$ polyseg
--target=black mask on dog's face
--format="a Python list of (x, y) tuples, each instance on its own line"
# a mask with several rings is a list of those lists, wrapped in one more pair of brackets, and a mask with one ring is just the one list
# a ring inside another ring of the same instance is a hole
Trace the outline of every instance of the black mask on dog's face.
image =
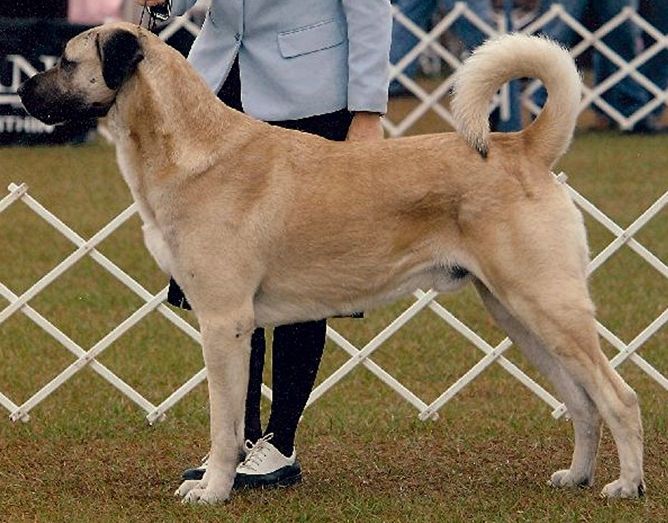
[(138, 37), (129, 31), (122, 29), (108, 29), (103, 26), (85, 32), (69, 41), (57, 65), (48, 71), (36, 75), (21, 85), (18, 93), (25, 108), (34, 117), (49, 125), (105, 116), (113, 104), (120, 88), (134, 72), (144, 56)]

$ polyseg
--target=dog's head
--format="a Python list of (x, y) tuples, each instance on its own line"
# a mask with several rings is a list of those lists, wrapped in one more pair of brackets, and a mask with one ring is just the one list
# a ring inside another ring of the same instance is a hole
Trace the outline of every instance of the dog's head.
[(105, 116), (113, 104), (119, 91), (128, 78), (133, 74), (144, 55), (136, 26), (128, 24), (112, 24), (94, 28), (71, 39), (66, 45), (63, 53), (56, 66), (45, 72), (35, 75), (20, 86), (18, 93), (24, 106), (29, 113), (43, 122), (50, 125), (72, 121)]

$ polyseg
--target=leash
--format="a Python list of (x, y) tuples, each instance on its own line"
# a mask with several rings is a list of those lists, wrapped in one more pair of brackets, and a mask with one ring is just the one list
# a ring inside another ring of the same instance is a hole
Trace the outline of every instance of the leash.
[(143, 6), (138, 25), (142, 28), (145, 14), (148, 14), (147, 30), (153, 31), (158, 22), (163, 22), (168, 20), (171, 15), (171, 0), (167, 0), (165, 3), (149, 8), (147, 5), (147, 0), (144, 0)]

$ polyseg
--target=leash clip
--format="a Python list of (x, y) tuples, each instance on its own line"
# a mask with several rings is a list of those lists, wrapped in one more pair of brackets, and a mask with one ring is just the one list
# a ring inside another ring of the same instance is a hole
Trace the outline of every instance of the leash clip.
[(159, 5), (149, 8), (149, 11), (152, 17), (153, 18), (161, 22), (167, 21), (171, 16), (172, 8), (172, 4), (171, 0), (167, 0), (164, 4)]
[(170, 18), (172, 11), (172, 0), (167, 0), (163, 4), (151, 7), (148, 7), (145, 0), (144, 3), (139, 22), (139, 26), (142, 26), (145, 13), (148, 13), (149, 20), (147, 27), (152, 32), (158, 22), (165, 22)]

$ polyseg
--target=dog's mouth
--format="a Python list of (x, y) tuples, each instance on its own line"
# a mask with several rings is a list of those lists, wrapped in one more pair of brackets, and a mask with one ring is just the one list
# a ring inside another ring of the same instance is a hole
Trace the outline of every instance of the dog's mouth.
[(25, 99), (22, 99), (23, 104), (28, 113), (42, 122), (48, 125), (55, 125), (98, 118), (106, 116), (111, 105), (98, 103), (88, 104), (76, 103), (53, 107), (48, 107), (43, 105), (32, 103)]
[(24, 107), (29, 114), (37, 119), (43, 123), (49, 125), (65, 124), (68, 120), (63, 114), (59, 114), (54, 111), (51, 111), (43, 109), (38, 109), (27, 104), (23, 102)]
[(30, 108), (24, 103), (24, 106), (29, 114), (37, 119), (43, 123), (49, 125), (54, 125), (63, 124), (68, 121), (63, 117), (54, 113), (48, 112), (43, 113)]

